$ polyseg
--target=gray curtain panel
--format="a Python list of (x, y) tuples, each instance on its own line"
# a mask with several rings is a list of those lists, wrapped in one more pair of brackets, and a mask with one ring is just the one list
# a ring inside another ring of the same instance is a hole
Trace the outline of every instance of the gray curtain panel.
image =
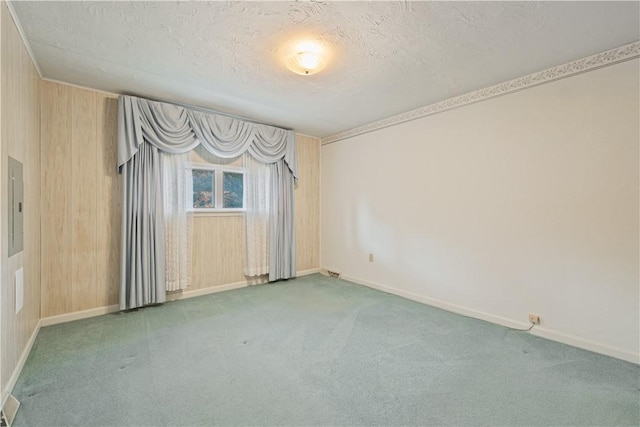
[(122, 234), (120, 309), (128, 309), (165, 301), (165, 270), (164, 207), (162, 198), (161, 163), (160, 153), (157, 148), (149, 144), (141, 144), (138, 150), (129, 161), (122, 166), (121, 171), (124, 180)]
[(125, 178), (123, 213), (121, 292), (121, 310), (165, 301), (164, 252), (164, 225), (160, 157), (164, 154), (175, 154), (188, 152), (200, 144), (214, 155), (224, 158), (237, 157), (246, 151), (257, 160), (271, 165), (271, 179), (272, 203), (269, 216), (270, 232), (270, 281), (295, 277), (295, 239), (293, 201), (294, 184), (297, 179), (297, 156), (294, 132), (280, 128), (248, 122), (235, 118), (130, 96), (120, 96), (119, 101), (118, 124), (118, 165)]
[(269, 281), (296, 277), (295, 248), (295, 240), (294, 227), (289, 225), (294, 224), (294, 179), (283, 159), (282, 160), (270, 165), (271, 192), (269, 217), (275, 219), (269, 222), (269, 233), (270, 237), (269, 244)]

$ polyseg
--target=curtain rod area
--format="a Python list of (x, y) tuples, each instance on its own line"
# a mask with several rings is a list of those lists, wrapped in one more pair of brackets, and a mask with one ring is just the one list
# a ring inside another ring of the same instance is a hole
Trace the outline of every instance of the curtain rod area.
[(242, 116), (224, 112), (204, 107), (181, 103), (152, 97), (142, 96), (131, 93), (122, 93), (117, 96), (131, 96), (144, 99), (155, 102), (159, 102), (178, 106), (205, 113), (220, 115), (248, 122), (255, 124), (276, 127), (284, 130), (293, 131), (293, 129), (291, 128), (263, 122)]

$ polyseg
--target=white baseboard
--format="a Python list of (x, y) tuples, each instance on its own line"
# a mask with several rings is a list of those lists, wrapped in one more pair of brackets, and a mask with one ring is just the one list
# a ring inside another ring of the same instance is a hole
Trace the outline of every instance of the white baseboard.
[[(259, 276), (255, 278), (229, 284), (198, 289), (173, 292), (167, 294), (167, 301), (173, 301), (200, 296), (226, 291), (255, 285), (268, 283), (267, 275), (263, 276)], [(304, 276), (320, 272), (320, 268), (316, 269), (311, 269), (297, 272), (297, 277)]]
[(86, 310), (42, 318), (40, 321), (42, 327), (63, 323), (65, 323), (73, 321), (102, 315), (116, 312), (120, 310), (119, 305), (115, 305), (105, 306)]
[(635, 354), (619, 349), (597, 343), (592, 341), (586, 340), (570, 335), (537, 326), (531, 330), (531, 334), (554, 341), (562, 343), (587, 350), (637, 364), (640, 364), (640, 354)]
[(23, 351), (13, 372), (6, 385), (5, 389), (2, 393), (2, 400), (0, 405), (0, 409), (4, 408), (5, 403), (8, 397), (12, 392), (15, 385), (20, 375), (28, 357), (32, 348), (36, 338), (42, 325), (41, 319), (39, 320), (30, 337)]
[(408, 299), (431, 306), (455, 313), (512, 328), (527, 328), (529, 324), (512, 320), (476, 310), (469, 309), (465, 307), (453, 304), (440, 300), (424, 296), (373, 282), (342, 274), (341, 278), (345, 280)]
[(209, 287), (200, 289), (179, 291), (168, 293), (166, 298), (167, 302), (174, 301), (206, 295), (230, 290), (237, 289), (249, 286), (252, 284), (259, 284), (257, 283), (251, 283), (248, 281), (241, 281), (241, 282)]
[(297, 272), (297, 276), (299, 277), (314, 274), (322, 272), (320, 268), (315, 268), (317, 269), (313, 269), (305, 270)]
[[(342, 274), (341, 278), (347, 281), (362, 285), (421, 303), (455, 313), (508, 327), (521, 329), (529, 327), (530, 324), (516, 321), (506, 318), (475, 310), (436, 299), (424, 296), (355, 277)], [(640, 363), (640, 355), (590, 341), (556, 331), (536, 326), (530, 333), (537, 336), (597, 353), (638, 364)]]

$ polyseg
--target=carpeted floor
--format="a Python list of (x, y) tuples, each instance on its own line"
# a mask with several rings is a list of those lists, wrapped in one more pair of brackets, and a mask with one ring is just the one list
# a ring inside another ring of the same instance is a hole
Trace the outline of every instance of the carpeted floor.
[(42, 328), (13, 393), (22, 402), (14, 426), (347, 425), (640, 425), (639, 366), (447, 312), (336, 279), (315, 275), (284, 282), (240, 289), (129, 312), (99, 317)]

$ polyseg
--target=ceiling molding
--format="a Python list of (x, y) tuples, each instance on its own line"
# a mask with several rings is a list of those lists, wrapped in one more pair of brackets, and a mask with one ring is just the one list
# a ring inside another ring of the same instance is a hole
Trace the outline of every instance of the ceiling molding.
[(7, 7), (14, 24), (22, 40), (23, 44), (26, 49), (37, 72), (39, 76), (42, 80), (43, 76), (39, 65), (32, 50), (21, 24), (17, 17), (11, 1), (4, 1)]
[(86, 86), (79, 85), (64, 81), (55, 79), (45, 78), (41, 78), (42, 81), (48, 82), (56, 84), (63, 85), (83, 90), (86, 90), (103, 94), (108, 97), (114, 98), (118, 98), (121, 94), (117, 93), (94, 88)]
[(574, 61), (522, 77), (511, 80), (492, 86), (406, 112), (326, 137), (321, 140), (322, 145), (326, 145), (352, 137), (446, 111), (485, 100), (544, 84), (600, 68), (640, 57), (640, 40), (629, 44)]

